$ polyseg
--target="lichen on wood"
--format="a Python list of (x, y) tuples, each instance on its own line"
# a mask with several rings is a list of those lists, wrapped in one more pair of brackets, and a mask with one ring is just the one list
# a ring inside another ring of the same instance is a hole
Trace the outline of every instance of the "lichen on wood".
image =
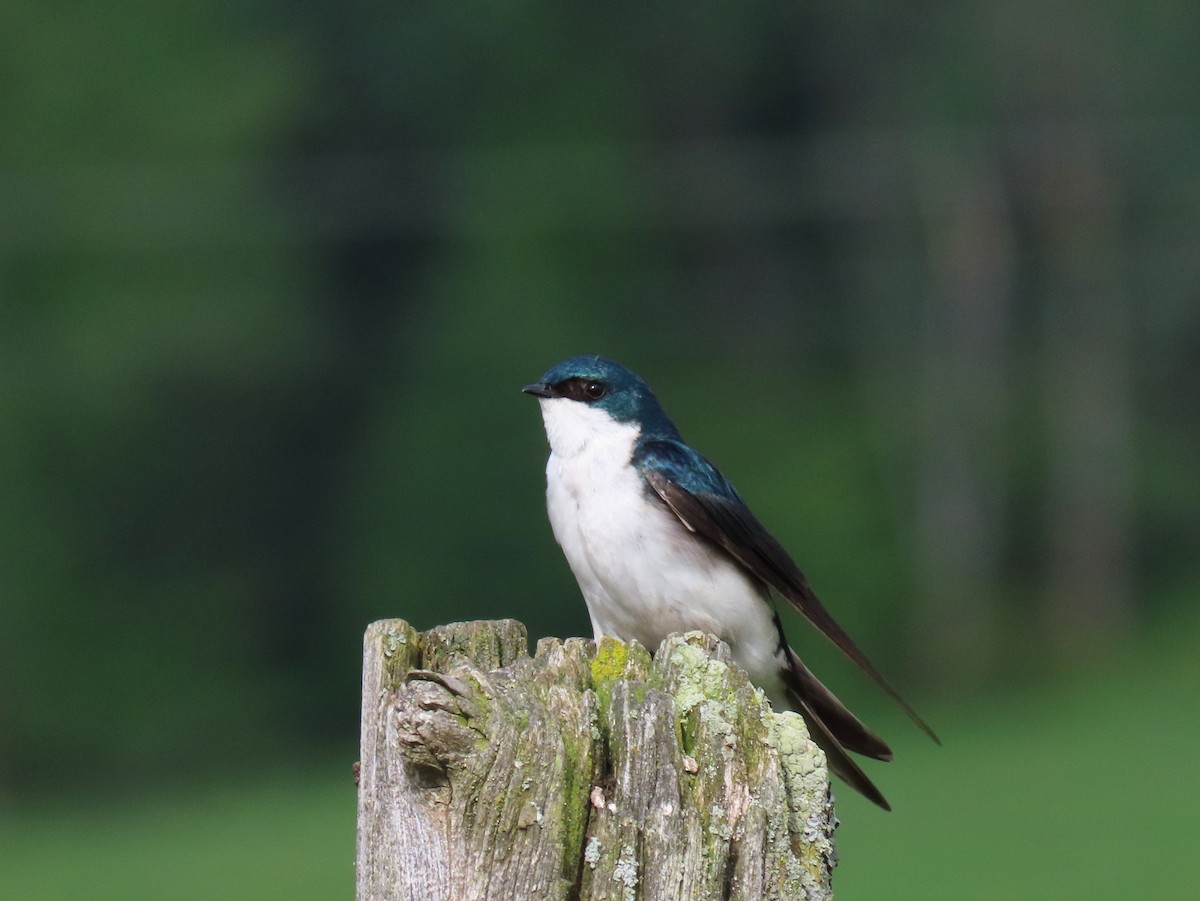
[(511, 620), (451, 624), (419, 634), (400, 619), (371, 624), (365, 638), (357, 866), (358, 901), (468, 901), (488, 899), (823, 899), (831, 897), (834, 816), (824, 759), (796, 714), (777, 714), (731, 660), (727, 646), (701, 632), (670, 637), (652, 654), (634, 642), (543, 639), (529, 658), (524, 626)]

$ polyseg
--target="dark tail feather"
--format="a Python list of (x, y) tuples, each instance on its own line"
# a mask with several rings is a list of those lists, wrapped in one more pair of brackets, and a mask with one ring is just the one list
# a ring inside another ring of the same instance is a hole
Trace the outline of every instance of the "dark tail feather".
[(786, 647), (789, 667), (784, 670), (783, 677), (785, 684), (791, 693), (798, 696), (836, 739), (842, 748), (880, 761), (891, 761), (894, 755), (887, 743), (866, 726), (811, 672), (790, 647)]
[(815, 711), (799, 696), (789, 688), (789, 697), (804, 717), (813, 741), (824, 751), (830, 770), (865, 797), (883, 809), (890, 811), (891, 807), (880, 791), (861, 769), (847, 754), (836, 738), (831, 734)]
[(879, 760), (890, 761), (893, 756), (890, 747), (848, 710), (830, 690), (820, 682), (786, 643), (780, 622), (776, 616), (776, 624), (780, 631), (781, 648), (787, 659), (781, 675), (790, 702), (804, 717), (813, 741), (825, 752), (830, 770), (864, 796), (885, 810), (892, 810), (879, 790), (847, 753), (847, 749)]

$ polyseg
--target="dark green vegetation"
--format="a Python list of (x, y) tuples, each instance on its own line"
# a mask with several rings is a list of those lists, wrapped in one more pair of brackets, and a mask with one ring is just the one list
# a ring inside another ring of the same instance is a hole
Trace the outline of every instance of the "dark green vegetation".
[[(1119, 751), (1148, 787), (1174, 769), (1183, 690), (1153, 669), (1162, 635), (1200, 636), (1181, 619), (1200, 596), (1200, 306), (1196, 3), (966, 4), (916, 12), (902, 3), (729, 4), (700, 16), (682, 1), (596, 9), (503, 4), (457, 11), (444, 4), (112, 3), (71, 13), (13, 0), (0, 12), (0, 237), (0, 831), (34, 816), (19, 862), (70, 831), (91, 860), (124, 834), (174, 836), (160, 825), (172, 803), (109, 814), (138, 798), (178, 797), (180, 822), (233, 830), (241, 816), (189, 804), (177, 785), (252, 783), (283, 758), (353, 757), (361, 631), (373, 619), (401, 615), (421, 628), (452, 620), (516, 616), (536, 635), (585, 634), (588, 620), (541, 506), (544, 435), (522, 386), (571, 353), (604, 352), (645, 375), (685, 437), (718, 464), (802, 566), (827, 605), (947, 741), (927, 749), (801, 627), (789, 622), (795, 647), (897, 747), (880, 781), (897, 808), (890, 838), (845, 830), (846, 889), (900, 846), (930, 891), (1021, 835), (1008, 785), (980, 798), (969, 775), (1014, 765), (1026, 742), (1058, 755), (1033, 783), (1058, 803), (1025, 810), (1031, 829), (1071, 824), (1039, 850), (1102, 848), (1096, 868), (1050, 867), (1058, 880), (1158, 874), (1177, 833), (1178, 792), (1104, 790), (1095, 769)], [(1047, 698), (1073, 677), (1072, 712), (1031, 731), (995, 697)], [(278, 802), (291, 829), (318, 829), (319, 802), (275, 799), (235, 792), (251, 820)], [(1130, 829), (1098, 815), (1134, 796), (1144, 807)], [(1156, 685), (1109, 709), (1096, 686)], [(945, 827), (960, 853), (903, 844)], [(237, 851), (193, 879), (234, 879)], [(350, 847), (344, 819), (327, 849)], [(1127, 644), (1147, 652), (1113, 668)]]

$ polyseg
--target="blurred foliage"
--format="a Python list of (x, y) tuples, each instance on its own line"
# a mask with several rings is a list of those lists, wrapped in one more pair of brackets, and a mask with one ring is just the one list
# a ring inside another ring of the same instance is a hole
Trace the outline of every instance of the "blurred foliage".
[[(361, 629), (373, 618), (402, 615), (421, 627), (466, 617), (516, 616), (536, 634), (585, 634), (587, 615), (546, 523), (541, 499), (545, 446), (535, 404), (517, 390), (561, 357), (596, 350), (625, 361), (650, 380), (685, 435), (725, 470), (884, 669), (969, 704), (983, 685), (1098, 661), (1148, 621), (1173, 622), (1198, 594), (1200, 185), (1192, 159), (1200, 128), (1192, 98), (1200, 9), (1188, 4), (988, 4), (918, 9), (887, 3), (692, 6), (674, 2), (593, 10), (506, 3), (468, 9), (400, 4), (116, 3), (89, 14), (11, 0), (0, 13), (5, 135), (0, 160), (0, 788), (14, 796), (46, 787), (131, 785), (249, 766), (262, 755), (332, 743), (352, 756)], [(840, 667), (794, 622), (795, 642), (824, 666)]]

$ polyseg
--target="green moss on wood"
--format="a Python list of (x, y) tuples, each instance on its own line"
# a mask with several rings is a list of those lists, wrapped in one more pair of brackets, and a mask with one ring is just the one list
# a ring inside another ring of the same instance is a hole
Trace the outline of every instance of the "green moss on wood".
[(600, 704), (601, 714), (606, 713), (611, 703), (613, 686), (619, 681), (629, 681), (639, 703), (643, 700), (648, 686), (644, 684), (651, 674), (651, 657), (645, 648), (635, 642), (627, 644), (615, 638), (603, 637), (599, 642), (590, 665), (591, 682)]
[[(524, 655), (524, 628), (512, 622), (457, 624), (420, 635), (398, 620), (373, 625), (370, 632), (386, 690), (425, 692), (405, 714), (415, 722), (438, 722), (447, 791), (429, 785), (429, 795), (467, 825), (468, 846), (494, 863), (489, 878), (520, 881), (537, 860), (554, 862), (557, 873), (538, 869), (537, 897), (631, 897), (677, 884), (653, 862), (666, 858), (693, 882), (714, 889), (737, 883), (774, 898), (828, 897), (828, 877), (834, 856), (825, 761), (798, 716), (774, 714), (762, 694), (730, 660), (728, 648), (700, 632), (666, 640), (654, 658), (639, 645), (606, 638), (598, 642), (543, 640), (534, 660)], [(686, 823), (690, 837), (688, 863), (662, 852), (664, 838)], [(405, 675), (411, 666), (444, 673), (443, 696), (423, 677), (406, 686)], [(602, 770), (606, 757), (622, 761), (616, 785)], [(608, 797), (602, 809), (592, 807), (593, 787)]]
[(380, 690), (384, 692), (393, 691), (403, 684), (408, 672), (419, 665), (422, 651), (422, 635), (404, 620), (394, 619), (375, 622), (369, 628), (364, 639), (368, 643), (375, 642), (381, 653)]

